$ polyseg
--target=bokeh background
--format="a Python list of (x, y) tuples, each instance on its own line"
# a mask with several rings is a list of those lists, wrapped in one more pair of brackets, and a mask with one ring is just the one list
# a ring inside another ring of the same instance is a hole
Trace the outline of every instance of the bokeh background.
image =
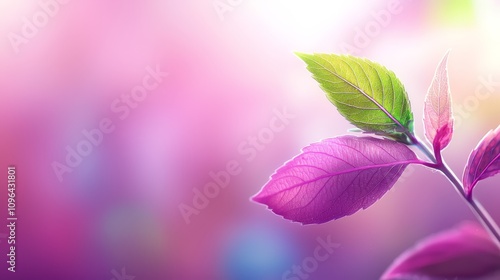
[[(453, 141), (444, 153), (450, 165), (460, 176), (469, 153), (487, 131), (498, 126), (500, 98), (500, 2), (491, 0), (393, 1), (198, 0), (186, 1), (159, 0), (127, 1), (72, 0), (62, 4), (45, 25), (15, 51), (9, 39), (12, 33), (21, 34), (25, 16), (29, 21), (42, 9), (38, 1), (0, 1), (0, 136), (1, 168), (6, 171), (8, 164), (17, 166), (18, 182), (17, 273), (7, 273), (5, 227), (0, 225), (0, 279), (118, 279), (115, 273), (124, 269), (137, 280), (175, 279), (260, 280), (281, 279), (284, 272), (312, 255), (321, 237), (341, 244), (307, 279), (377, 279), (399, 254), (425, 236), (474, 218), (444, 177), (419, 166), (410, 168), (390, 192), (372, 207), (340, 220), (320, 225), (303, 226), (282, 219), (249, 200), (269, 178), (273, 171), (309, 143), (346, 133), (352, 126), (338, 114), (293, 52), (351, 53), (377, 61), (397, 73), (411, 97), (417, 134), (423, 136), (422, 113), (424, 97), (440, 58), (450, 48), (449, 71), (457, 124)], [(110, 118), (117, 127), (60, 183), (50, 164), (64, 161), (67, 145), (74, 147), (83, 138), (81, 130), (97, 128), (101, 119)], [(157, 66), (170, 75), (122, 121), (110, 109), (111, 102), (142, 82), (147, 66)], [(224, 170), (229, 161), (238, 161), (241, 171), (187, 223), (178, 207), (192, 204), (195, 193), (213, 180), (209, 173)], [(249, 160), (238, 149), (268, 126), (276, 108), (296, 116)], [(496, 220), (500, 222), (498, 177), (481, 182), (475, 193)], [(7, 190), (0, 191), (0, 221), (6, 221)], [(398, 7), (382, 24), (374, 22), (389, 7)]]

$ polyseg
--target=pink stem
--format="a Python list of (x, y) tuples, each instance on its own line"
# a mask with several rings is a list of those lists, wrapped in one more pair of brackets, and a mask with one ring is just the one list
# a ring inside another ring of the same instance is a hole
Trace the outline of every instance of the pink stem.
[(455, 189), (469, 206), (476, 217), (482, 224), (486, 228), (495, 244), (500, 248), (500, 230), (495, 222), (491, 217), (486, 209), (477, 201), (472, 198), (473, 197), (468, 198), (461, 182), (456, 175), (442, 159), (440, 151), (435, 151), (436, 155), (434, 155), (429, 148), (413, 135), (410, 136), (410, 138), (413, 144), (431, 160), (436, 164), (423, 164), (425, 165), (438, 170), (442, 172), (448, 179), (451, 182)]

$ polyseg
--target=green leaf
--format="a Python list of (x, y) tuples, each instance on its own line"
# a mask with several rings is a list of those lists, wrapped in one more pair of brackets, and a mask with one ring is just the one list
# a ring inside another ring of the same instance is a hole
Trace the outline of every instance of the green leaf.
[(314, 78), (325, 92), (328, 98), (337, 108), (340, 113), (351, 123), (364, 131), (392, 138), (410, 144), (407, 134), (413, 134), (413, 117), (409, 100), (403, 85), (392, 71), (374, 62), (364, 59), (346, 55), (324, 54), (308, 54), (296, 53), (307, 65), (307, 69), (312, 73)]

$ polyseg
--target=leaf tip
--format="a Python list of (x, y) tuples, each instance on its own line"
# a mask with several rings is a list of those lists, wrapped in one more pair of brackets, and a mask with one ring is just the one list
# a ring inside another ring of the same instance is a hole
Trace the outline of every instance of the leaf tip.
[(251, 201), (256, 203), (265, 204), (264, 202), (264, 198), (262, 194), (262, 190), (260, 190), (260, 191), (250, 198), (250, 202)]
[(447, 59), (451, 51), (451, 48), (447, 49), (447, 51), (445, 53), (444, 58), (446, 58)]
[(295, 55), (301, 59), (306, 62), (311, 57), (314, 55), (300, 52), (294, 52)]

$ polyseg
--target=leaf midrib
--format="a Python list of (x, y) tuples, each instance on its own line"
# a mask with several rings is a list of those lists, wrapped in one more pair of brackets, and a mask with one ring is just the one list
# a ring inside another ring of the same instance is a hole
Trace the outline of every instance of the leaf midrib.
[[(470, 188), (473, 188), (481, 179), (481, 178), (484, 174), (488, 169), (495, 161), (499, 159), (500, 155), (500, 154), (497, 154), (494, 158), (494, 159), (490, 161), (484, 169), (480, 172), (479, 176), (476, 176), (477, 174), (477, 170), (475, 173), (475, 177), (474, 180), (471, 185)], [(482, 154), (480, 161), (483, 158), (485, 153), (483, 151), (483, 156)], [(484, 178), (482, 178), (482, 179), (486, 179)]]
[[(313, 59), (310, 60), (316, 63), (316, 64), (327, 71), (331, 74), (343, 81), (359, 92), (369, 100), (373, 103), (383, 112), (396, 124), (401, 128), (402, 128), (405, 134), (409, 134), (409, 133), (408, 129), (404, 126), (390, 113), (380, 104), (363, 90), (341, 76), (332, 71), (326, 67), (320, 64)], [(354, 74), (354, 71), (350, 65), (346, 62), (344, 60), (340, 60), (351, 68), (350, 69)], [(328, 60), (321, 57), (319, 57), (323, 60), (327, 62), (333, 67), (333, 64)], [(359, 67), (364, 71), (361, 66)], [(367, 79), (369, 80), (368, 76)]]
[(288, 187), (281, 190), (272, 194), (267, 195), (266, 197), (277, 195), (283, 192), (288, 191), (294, 188), (299, 187), (302, 185), (308, 184), (325, 178), (338, 176), (354, 172), (358, 172), (370, 169), (376, 169), (398, 165), (405, 165), (413, 163), (419, 163), (418, 160), (403, 160), (405, 161), (400, 161), (382, 164), (365, 165), (365, 166), (348, 169), (341, 171), (322, 175), (310, 180), (301, 182)]

